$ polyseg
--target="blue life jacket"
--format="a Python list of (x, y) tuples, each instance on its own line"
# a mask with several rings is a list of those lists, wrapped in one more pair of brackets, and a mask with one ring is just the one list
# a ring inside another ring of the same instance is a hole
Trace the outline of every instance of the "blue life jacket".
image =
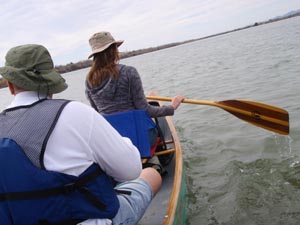
[[(111, 114), (107, 114), (103, 115), (106, 120), (124, 137), (128, 137), (137, 148), (140, 152), (141, 157), (144, 158), (152, 157), (153, 152), (150, 151), (151, 148), (149, 138), (149, 133), (157, 126), (154, 122), (149, 116), (145, 110), (133, 110)], [(155, 132), (155, 139), (157, 138), (157, 134)]]
[[(35, 159), (33, 149), (27, 149), (28, 136), (36, 136), (35, 139), (41, 139), (40, 134), (46, 134), (39, 150), (39, 156), (43, 162), (43, 150), (63, 108), (69, 102), (62, 100), (44, 100), (26, 107), (18, 107), (4, 111), (0, 115), (0, 122), (2, 126), (0, 128), (0, 225), (73, 225), (78, 223), (87, 219), (108, 218), (113, 218), (116, 214), (119, 208), (119, 202), (110, 179), (101, 169), (97, 164), (93, 164), (78, 177), (57, 172), (45, 170), (42, 163), (35, 165), (30, 158)], [(36, 126), (27, 129), (29, 134), (21, 135), (28, 121)], [(38, 125), (44, 121), (47, 121), (46, 132), (42, 131), (46, 124)], [(52, 121), (49, 126), (49, 116)], [(26, 137), (27, 141), (22, 138)], [(14, 120), (15, 124), (11, 124)]]

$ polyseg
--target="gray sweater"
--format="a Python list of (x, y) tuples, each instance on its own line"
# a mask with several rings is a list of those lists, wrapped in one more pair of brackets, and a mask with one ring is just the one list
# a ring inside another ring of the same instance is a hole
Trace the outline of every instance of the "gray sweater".
[(112, 79), (110, 78), (103, 82), (97, 87), (91, 88), (86, 80), (86, 88), (85, 92), (88, 99), (90, 103), (99, 113), (104, 114), (108, 114), (125, 111), (137, 109), (142, 109), (146, 110), (150, 117), (158, 117), (170, 115), (174, 115), (174, 108), (170, 105), (163, 106), (161, 107), (157, 106), (153, 106), (148, 103), (146, 98), (144, 92), (141, 79), (136, 69), (134, 67), (118, 64), (119, 71), (119, 75), (117, 80)]

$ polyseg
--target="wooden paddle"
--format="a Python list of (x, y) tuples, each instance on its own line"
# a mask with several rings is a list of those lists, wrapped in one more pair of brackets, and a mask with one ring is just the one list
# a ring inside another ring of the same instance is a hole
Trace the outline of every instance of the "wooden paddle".
[[(232, 100), (216, 101), (212, 101), (189, 99), (184, 99), (183, 102), (184, 103), (203, 105), (208, 105), (218, 107), (223, 109), (237, 117), (245, 121), (265, 129), (284, 135), (289, 135), (289, 115), (287, 111), (283, 109), (270, 105), (268, 105), (263, 103), (245, 100)], [(151, 100), (164, 101), (172, 101), (172, 98), (159, 96), (147, 96), (147, 99)]]

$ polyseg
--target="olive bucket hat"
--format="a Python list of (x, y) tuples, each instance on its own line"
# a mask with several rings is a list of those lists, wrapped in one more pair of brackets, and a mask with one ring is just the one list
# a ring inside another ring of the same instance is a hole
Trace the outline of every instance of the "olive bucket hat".
[(92, 50), (92, 52), (89, 56), (88, 58), (90, 58), (95, 54), (103, 51), (109, 47), (110, 45), (115, 44), (116, 44), (118, 48), (119, 46), (125, 41), (121, 40), (116, 41), (113, 37), (110, 32), (102, 31), (104, 32), (99, 32), (92, 35), (93, 36), (89, 39), (89, 43)]
[(35, 44), (28, 44), (15, 47), (10, 49), (6, 55), (5, 60), (6, 58), (5, 66), (0, 68), (0, 73), (4, 78), (18, 87), (27, 90), (31, 91), (35, 91), (48, 94), (53, 94), (58, 93), (64, 91), (67, 87), (65, 80), (59, 73), (55, 71), (53, 62), (51, 57), (48, 51), (44, 46)]

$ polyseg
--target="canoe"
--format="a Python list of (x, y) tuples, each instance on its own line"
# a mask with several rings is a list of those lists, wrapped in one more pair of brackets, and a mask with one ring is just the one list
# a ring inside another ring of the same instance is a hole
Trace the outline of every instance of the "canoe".
[(186, 206), (187, 202), (186, 195), (186, 188), (184, 167), (183, 163), (181, 145), (174, 125), (171, 118), (172, 117), (164, 117), (158, 118), (159, 124), (162, 130), (167, 148), (165, 150), (157, 151), (155, 154), (161, 159), (167, 172), (163, 177), (162, 185), (159, 191), (153, 199), (139, 223), (139, 225), (182, 225), (186, 224)]

